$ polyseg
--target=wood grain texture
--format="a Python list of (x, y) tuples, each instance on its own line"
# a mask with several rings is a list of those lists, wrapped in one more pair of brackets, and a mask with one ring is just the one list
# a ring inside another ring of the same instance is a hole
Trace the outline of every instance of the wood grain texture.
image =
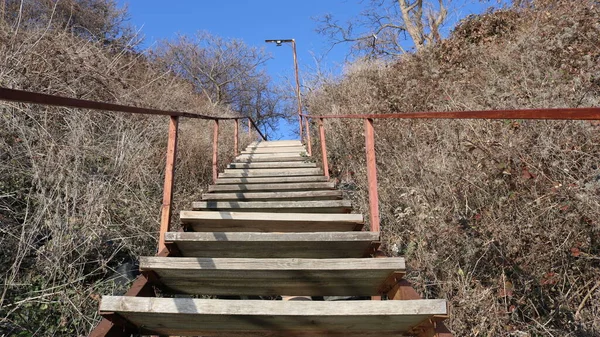
[(311, 183), (318, 182), (326, 182), (328, 181), (327, 177), (323, 176), (301, 176), (297, 177), (254, 177), (232, 178), (223, 178), (217, 179), (216, 184), (269, 184), (292, 183), (302, 183), (307, 182)]
[(222, 173), (219, 176), (223, 178), (248, 177), (281, 177), (304, 176), (316, 176), (323, 175), (322, 169), (318, 168), (290, 168), (286, 169), (227, 169)]
[(308, 162), (311, 160), (309, 157), (297, 156), (289, 156), (275, 157), (271, 156), (267, 157), (254, 157), (246, 155), (244, 156), (239, 156), (234, 159), (234, 162), (246, 163), (259, 162), (287, 162), (291, 161)]
[(140, 257), (140, 270), (156, 272), (163, 286), (178, 293), (206, 295), (261, 295), (265, 296), (286, 294), (312, 296), (366, 296), (378, 294), (383, 282), (393, 273), (405, 269), (404, 258), (387, 258), (383, 259), (363, 258), (328, 259), (268, 258), (204, 258), (182, 257)]
[(191, 203), (194, 210), (208, 210), (223, 211), (234, 210), (240, 212), (266, 212), (307, 213), (348, 213), (352, 211), (352, 206), (350, 200), (324, 200), (320, 201), (200, 201)]
[(335, 302), (313, 301), (292, 301), (212, 300), (181, 298), (134, 298), (111, 296), (104, 296), (101, 305), (101, 313), (116, 312), (139, 326), (143, 326), (147, 332), (164, 335), (241, 336), (363, 336), (402, 335), (412, 327), (433, 316), (447, 314), (446, 304), (445, 300), (389, 301), (339, 301)]
[(211, 192), (227, 192), (250, 191), (256, 192), (277, 191), (299, 191), (322, 190), (330, 190), (335, 188), (335, 182), (329, 182), (303, 183), (301, 184), (293, 183), (271, 184), (248, 184), (226, 185), (210, 185), (208, 191)]
[(180, 211), (180, 220), (183, 224), (187, 225), (197, 232), (307, 232), (324, 231), (331, 232), (360, 230), (363, 225), (363, 216), (360, 214), (346, 214), (292, 213), (232, 212), (200, 211)]
[(315, 168), (317, 167), (316, 163), (311, 163), (297, 162), (291, 161), (293, 162), (276, 162), (254, 163), (232, 163), (227, 166), (230, 169), (259, 169), (280, 168)]
[(366, 232), (329, 232), (307, 233), (266, 233), (244, 232), (213, 232), (209, 233), (193, 232), (170, 232), (165, 234), (165, 240), (176, 245), (181, 253), (185, 257), (256, 258), (357, 258), (364, 257), (369, 248), (377, 244), (379, 239), (378, 233)]
[(266, 201), (287, 200), (292, 201), (313, 200), (338, 200), (343, 198), (342, 191), (336, 190), (328, 190), (320, 191), (303, 191), (281, 192), (261, 192), (253, 193), (249, 192), (229, 193), (207, 193), (202, 195), (202, 199), (207, 201), (209, 200), (232, 201)]

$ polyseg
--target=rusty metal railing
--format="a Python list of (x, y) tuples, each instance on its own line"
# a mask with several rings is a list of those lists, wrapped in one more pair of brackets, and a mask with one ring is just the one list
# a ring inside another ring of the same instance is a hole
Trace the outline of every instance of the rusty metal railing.
[[(380, 114), (312, 115), (302, 114), (305, 120), (317, 120), (320, 146), (322, 154), (323, 171), (329, 178), (326, 140), (325, 119), (364, 119), (367, 175), (369, 202), (370, 223), (371, 231), (380, 231), (379, 204), (377, 182), (374, 119), (518, 119), (541, 120), (600, 120), (600, 108), (594, 107), (591, 108), (574, 108), (540, 109), (502, 110), (463, 111), (443, 112), (427, 112)], [(305, 129), (307, 141), (310, 141), (310, 130), (307, 126)]]
[(168, 135), (165, 177), (163, 192), (163, 200), (161, 208), (158, 252), (165, 250), (164, 234), (170, 230), (171, 226), (170, 220), (172, 211), (172, 205), (175, 167), (176, 167), (176, 159), (179, 117), (209, 120), (214, 120), (213, 139), (213, 155), (212, 159), (213, 177), (213, 183), (218, 177), (218, 149), (219, 121), (234, 120), (234, 156), (238, 156), (239, 150), (239, 119), (248, 119), (248, 134), (252, 136), (252, 128), (254, 128), (263, 140), (268, 140), (250, 117), (242, 116), (230, 116), (218, 117), (186, 112), (155, 109), (78, 99), (52, 95), (5, 88), (0, 88), (0, 100), (51, 106), (87, 109), (149, 115), (155, 115), (170, 116)]

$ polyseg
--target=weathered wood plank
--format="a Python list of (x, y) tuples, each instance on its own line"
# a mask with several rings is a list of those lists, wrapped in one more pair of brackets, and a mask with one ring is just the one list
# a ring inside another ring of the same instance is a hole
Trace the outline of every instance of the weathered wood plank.
[(302, 183), (307, 182), (311, 183), (318, 182), (325, 182), (329, 180), (324, 176), (299, 176), (297, 177), (254, 177), (232, 178), (221, 178), (217, 179), (216, 184), (266, 184), (295, 183)]
[(324, 200), (320, 201), (200, 201), (191, 203), (194, 210), (217, 210), (224, 211), (235, 210), (239, 212), (266, 212), (309, 213), (348, 213), (352, 211), (352, 206), (350, 200)]
[(250, 147), (245, 149), (242, 153), (297, 153), (305, 153), (308, 151), (302, 146), (293, 146), (285, 147), (279, 146), (281, 147)]
[(315, 232), (319, 231), (332, 232), (361, 230), (363, 226), (363, 216), (360, 214), (350, 214), (286, 213), (236, 212), (194, 211), (180, 211), (180, 220), (183, 224), (187, 225), (197, 232), (249, 232), (253, 231), (260, 232)]
[(288, 162), (292, 161), (303, 162), (308, 162), (312, 159), (309, 157), (297, 156), (293, 156), (271, 157), (273, 156), (260, 158), (261, 157), (254, 157), (246, 155), (244, 156), (239, 156), (234, 159), (235, 162), (245, 163), (262, 162)]
[(165, 234), (165, 240), (176, 245), (181, 253), (185, 257), (258, 258), (357, 258), (364, 257), (365, 252), (378, 243), (379, 237), (377, 233), (371, 232), (329, 232), (307, 233), (266, 233), (244, 232), (213, 232), (209, 233), (193, 232), (170, 232)]
[(301, 162), (297, 162), (291, 161), (293, 162), (276, 162), (254, 163), (234, 163), (228, 164), (227, 168), (232, 169), (258, 169), (281, 168), (317, 168), (316, 163)]
[(318, 168), (290, 168), (286, 169), (225, 169), (225, 171), (218, 176), (224, 178), (245, 177), (272, 177), (305, 176), (323, 175), (322, 169)]
[(104, 296), (100, 308), (101, 314), (115, 312), (140, 326), (144, 326), (147, 332), (164, 335), (239, 336), (278, 336), (310, 337), (323, 336), (363, 336), (367, 337), (401, 335), (406, 333), (421, 322), (434, 316), (447, 314), (446, 302), (442, 300), (390, 301), (304, 301), (214, 300), (183, 298), (136, 298)]
[(202, 195), (202, 199), (208, 201), (208, 200), (231, 201), (265, 201), (288, 200), (292, 201), (311, 200), (335, 200), (342, 199), (343, 195), (342, 191), (336, 190), (326, 190), (322, 191), (304, 191), (282, 192), (265, 192), (251, 193), (247, 192), (231, 193), (207, 193)]
[(257, 142), (253, 142), (248, 145), (248, 148), (259, 147), (280, 147), (299, 146), (303, 146), (301, 142), (298, 140), (294, 140), (290, 141), (275, 141)]
[(272, 184), (248, 184), (226, 185), (210, 185), (208, 191), (211, 192), (238, 192), (249, 191), (256, 192), (279, 191), (299, 191), (322, 190), (330, 190), (335, 188), (335, 182), (329, 182), (303, 183), (302, 184), (294, 183)]
[(287, 258), (205, 258), (183, 257), (140, 257), (140, 270), (156, 273), (165, 287), (179, 293), (207, 295), (260, 295), (265, 296), (287, 294), (313, 296), (366, 296), (378, 294), (382, 285), (392, 273), (405, 270), (404, 258), (381, 258), (309, 259)]

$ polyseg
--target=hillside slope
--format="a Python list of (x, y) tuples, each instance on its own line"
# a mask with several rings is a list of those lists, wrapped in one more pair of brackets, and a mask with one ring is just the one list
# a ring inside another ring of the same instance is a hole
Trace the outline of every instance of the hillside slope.
[[(117, 276), (137, 272), (134, 256), (155, 254), (166, 151), (168, 116), (143, 116), (0, 102), (0, 274), (3, 284), (0, 300), (0, 335), (21, 336), (69, 336), (86, 335), (97, 323), (99, 294), (122, 293), (127, 286), (127, 280)], [(209, 105), (195, 92), (192, 85), (151, 63), (142, 55), (60, 30), (22, 29), (18, 32), (8, 26), (0, 26), (0, 86), (99, 101), (210, 114), (223, 113)], [(174, 214), (178, 213), (179, 205), (189, 205), (211, 179), (212, 122), (182, 119), (180, 127)], [(221, 139), (221, 163), (226, 163), (232, 155), (232, 136)], [(222, 123), (222, 135), (232, 135), (232, 123)]]
[[(597, 123), (582, 122), (484, 121), (416, 121), (380, 120), (375, 123), (382, 225), (386, 252), (390, 255), (405, 255), (412, 271), (407, 276), (424, 296), (431, 298), (446, 296), (452, 303), (450, 326), (457, 336), (598, 336), (600, 331), (600, 130)], [(407, 55), (394, 64), (360, 62), (350, 65), (343, 78), (325, 84), (308, 97), (309, 112), (316, 115), (524, 108), (600, 106), (600, 6), (595, 1), (537, 1), (531, 6), (502, 10), (465, 19), (445, 41), (416, 55)], [(368, 209), (362, 125), (359, 121), (327, 120), (327, 139), (332, 171), (365, 214)]]

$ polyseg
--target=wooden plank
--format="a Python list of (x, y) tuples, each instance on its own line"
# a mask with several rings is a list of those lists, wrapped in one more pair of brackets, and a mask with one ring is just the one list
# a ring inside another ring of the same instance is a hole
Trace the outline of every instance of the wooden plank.
[(292, 336), (296, 337), (337, 336), (361, 336), (372, 337), (386, 335), (403, 335), (410, 331), (413, 326), (433, 316), (447, 314), (446, 304), (445, 300), (387, 301), (297, 301), (221, 300), (181, 298), (132, 298), (112, 296), (104, 296), (100, 307), (101, 313), (116, 312), (139, 326), (144, 326), (147, 332), (164, 335), (207, 336)]
[(281, 192), (266, 192), (250, 193), (246, 192), (232, 193), (210, 193), (202, 195), (202, 199), (207, 201), (209, 200), (232, 201), (267, 201), (288, 200), (292, 201), (309, 200), (337, 200), (342, 199), (343, 195), (342, 191), (338, 190), (326, 190), (322, 191), (303, 191)]
[(227, 166), (227, 168), (232, 169), (258, 169), (281, 168), (315, 168), (317, 167), (316, 163), (302, 162), (295, 162), (277, 162), (255, 163), (232, 163)]
[(158, 275), (163, 286), (178, 293), (205, 295), (255, 295), (265, 296), (287, 294), (310, 296), (366, 296), (378, 294), (383, 282), (394, 272), (405, 270), (404, 258), (387, 258), (383, 259), (363, 258), (323, 259), (273, 258), (206, 258), (184, 257), (140, 257), (140, 271), (145, 272), (150, 271)]
[(288, 141), (269, 141), (253, 142), (248, 145), (247, 148), (251, 148), (274, 147), (283, 147), (298, 146), (302, 146), (302, 143), (298, 140), (292, 140)]
[(248, 232), (252, 231), (259, 232), (314, 232), (319, 231), (332, 232), (360, 230), (363, 225), (363, 216), (360, 214), (332, 214), (304, 213), (300, 214), (292, 213), (228, 212), (200, 211), (182, 211), (180, 214), (180, 220), (182, 224), (187, 225), (196, 232)]
[(378, 243), (379, 237), (377, 233), (369, 232), (329, 232), (307, 233), (266, 233), (244, 232), (213, 232), (209, 233), (193, 232), (170, 232), (165, 234), (165, 240), (176, 245), (183, 257), (260, 258), (357, 258), (364, 257), (365, 252)]
[(245, 163), (268, 162), (288, 162), (292, 161), (303, 162), (310, 162), (311, 159), (309, 157), (297, 156), (289, 156), (275, 157), (271, 156), (267, 157), (254, 157), (246, 155), (244, 156), (239, 156), (234, 159), (235, 162)]
[(335, 188), (335, 182), (329, 182), (303, 183), (302, 184), (294, 183), (272, 184), (249, 184), (227, 185), (210, 185), (208, 191), (211, 192), (228, 192), (251, 191), (255, 192), (278, 191), (297, 191), (320, 190), (329, 190)]
[(324, 176), (299, 176), (297, 177), (254, 177), (232, 178), (221, 178), (217, 179), (216, 184), (272, 184), (288, 183), (319, 182), (325, 182), (329, 180)]
[(191, 203), (193, 210), (218, 210), (225, 211), (232, 210), (250, 212), (276, 212), (299, 213), (348, 213), (352, 210), (352, 206), (350, 200), (325, 200), (321, 201), (200, 201)]
[(291, 147), (265, 147), (247, 148), (241, 152), (242, 154), (247, 153), (265, 154), (278, 153), (308, 153), (304, 147), (302, 146), (297, 146), (293, 147), (289, 146)]
[(227, 178), (250, 177), (282, 177), (305, 176), (315, 176), (324, 175), (320, 168), (290, 168), (288, 169), (227, 169), (218, 177)]

